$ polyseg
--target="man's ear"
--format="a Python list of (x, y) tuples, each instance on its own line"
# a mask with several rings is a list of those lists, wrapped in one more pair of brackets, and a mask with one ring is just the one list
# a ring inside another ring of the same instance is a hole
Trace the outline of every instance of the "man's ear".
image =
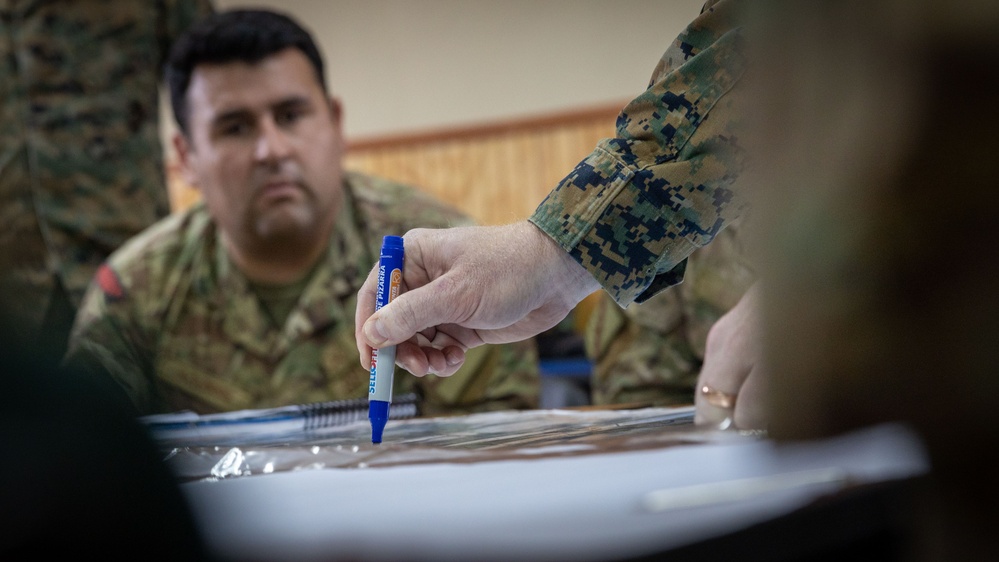
[(331, 95), (328, 100), (333, 121), (334, 119), (334, 124), (338, 131), (342, 133), (343, 108), (339, 99)]
[(188, 139), (181, 132), (175, 132), (172, 139), (174, 148), (178, 158), (182, 175), (185, 182), (193, 188), (200, 189), (197, 176), (193, 168), (193, 161), (196, 157)]

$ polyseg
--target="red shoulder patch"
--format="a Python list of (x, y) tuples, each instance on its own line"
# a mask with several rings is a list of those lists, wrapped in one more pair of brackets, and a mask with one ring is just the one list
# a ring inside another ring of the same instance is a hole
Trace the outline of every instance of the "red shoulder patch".
[(125, 297), (125, 291), (116, 273), (106, 264), (102, 264), (98, 269), (96, 273), (96, 280), (101, 289), (104, 293), (106, 297), (112, 300), (117, 300)]

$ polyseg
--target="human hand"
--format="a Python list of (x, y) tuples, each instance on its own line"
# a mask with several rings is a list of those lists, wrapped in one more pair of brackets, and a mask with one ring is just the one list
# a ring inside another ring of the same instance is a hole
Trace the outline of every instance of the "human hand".
[(713, 325), (707, 337), (704, 363), (695, 388), (695, 424), (712, 424), (724, 428), (733, 426), (744, 429), (760, 429), (766, 426), (765, 401), (759, 337), (759, 281), (747, 291), (736, 305)]
[(369, 368), (372, 349), (396, 344), (396, 363), (419, 377), (429, 373), (450, 377), (463, 363), (466, 349), (489, 343), (505, 343), (527, 339), (557, 324), (586, 296), (600, 287), (595, 279), (548, 236), (531, 223), (524, 221), (504, 226), (439, 229), (414, 229), (404, 235), (405, 247), (404, 292), (376, 312), (377, 265), (371, 272), (359, 291), (355, 319), (355, 336), (362, 366)]

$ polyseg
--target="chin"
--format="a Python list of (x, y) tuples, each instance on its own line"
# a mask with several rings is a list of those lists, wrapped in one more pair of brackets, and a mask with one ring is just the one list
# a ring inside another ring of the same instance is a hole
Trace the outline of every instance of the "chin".
[(264, 241), (287, 239), (299, 239), (310, 234), (316, 227), (316, 218), (313, 213), (306, 209), (299, 207), (292, 209), (279, 209), (258, 218), (255, 230), (259, 238)]

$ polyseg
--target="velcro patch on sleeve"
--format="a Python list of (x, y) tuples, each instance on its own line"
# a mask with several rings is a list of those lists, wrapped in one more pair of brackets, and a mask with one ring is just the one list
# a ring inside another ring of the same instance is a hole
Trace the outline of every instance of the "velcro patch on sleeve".
[(96, 273), (96, 281), (107, 298), (111, 300), (118, 300), (124, 298), (125, 291), (116, 272), (106, 264), (102, 264), (98, 269)]

